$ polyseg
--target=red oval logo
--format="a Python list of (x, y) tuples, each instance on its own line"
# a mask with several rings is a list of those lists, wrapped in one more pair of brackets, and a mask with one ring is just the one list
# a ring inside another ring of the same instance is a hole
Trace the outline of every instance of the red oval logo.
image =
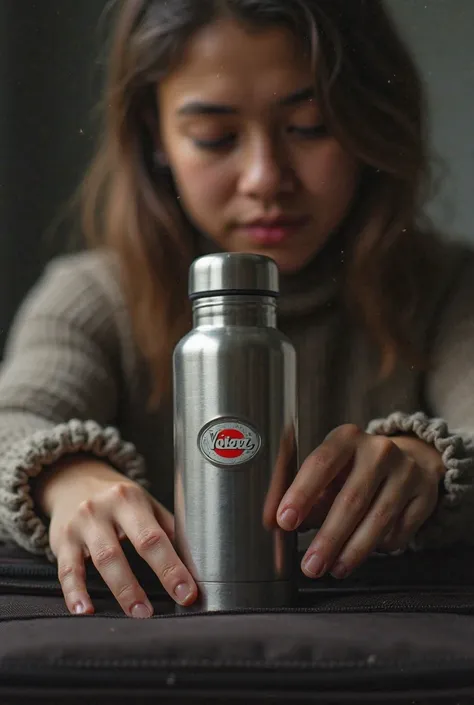
[(246, 423), (235, 420), (221, 420), (206, 426), (201, 432), (199, 439), (199, 448), (204, 456), (213, 463), (223, 465), (237, 465), (251, 460), (259, 451), (261, 444), (260, 435)]
[(250, 440), (246, 439), (243, 433), (234, 428), (227, 428), (222, 430), (221, 430), (215, 438), (214, 447), (216, 454), (223, 458), (237, 458), (242, 456), (246, 447), (250, 448), (252, 444)]

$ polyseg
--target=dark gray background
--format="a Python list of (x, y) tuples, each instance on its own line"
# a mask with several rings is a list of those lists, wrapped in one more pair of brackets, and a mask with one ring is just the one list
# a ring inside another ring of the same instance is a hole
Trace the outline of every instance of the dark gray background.
[[(47, 259), (59, 251), (69, 236), (66, 223), (57, 230), (54, 242), (46, 237), (61, 208), (77, 186), (93, 145), (93, 124), (91, 111), (98, 97), (102, 73), (98, 58), (103, 51), (103, 30), (99, 30), (99, 20), (106, 4), (103, 0), (0, 0), (0, 351), (13, 315), (24, 294), (38, 276)], [(449, 237), (474, 239), (474, 44), (472, 38), (474, 27), (474, 0), (388, 0), (413, 48), (427, 82), (433, 111), (432, 130), (434, 151), (442, 157), (448, 170), (440, 193), (430, 206), (430, 212)]]

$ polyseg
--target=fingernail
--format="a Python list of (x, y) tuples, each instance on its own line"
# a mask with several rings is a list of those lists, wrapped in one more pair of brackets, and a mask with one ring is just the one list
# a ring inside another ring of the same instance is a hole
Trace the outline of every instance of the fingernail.
[(86, 611), (86, 606), (81, 602), (76, 604), (75, 605), (73, 609), (74, 609), (74, 613), (77, 615), (84, 614)]
[(337, 561), (337, 562), (331, 571), (331, 575), (339, 580), (343, 580), (349, 572), (346, 567), (341, 561)]
[(146, 619), (151, 617), (153, 612), (152, 608), (143, 603), (138, 603), (133, 606), (131, 610), (131, 614), (132, 618), (137, 619)]
[(348, 575), (348, 571), (346, 567), (342, 562), (338, 561), (331, 570), (331, 575), (337, 579), (343, 579)]
[(190, 586), (186, 582), (178, 585), (175, 589), (175, 594), (178, 601), (182, 604), (187, 603), (192, 596), (193, 592)]
[(279, 522), (281, 527), (286, 530), (291, 531), (296, 529), (298, 525), (298, 514), (295, 510), (291, 508), (287, 508), (280, 516), (280, 520)]
[(314, 553), (304, 559), (303, 566), (304, 570), (308, 573), (315, 578), (321, 577), (325, 571), (325, 564), (321, 557)]

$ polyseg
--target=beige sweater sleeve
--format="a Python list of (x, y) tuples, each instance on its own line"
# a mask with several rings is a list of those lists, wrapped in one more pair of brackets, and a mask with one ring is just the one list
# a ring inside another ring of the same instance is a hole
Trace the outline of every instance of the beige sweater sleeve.
[(23, 302), (11, 329), (0, 371), (0, 536), (10, 538), (31, 552), (51, 556), (47, 528), (35, 510), (29, 483), (42, 469), (68, 453), (89, 452), (108, 461), (120, 471), (139, 481), (144, 477), (143, 461), (131, 444), (124, 442), (112, 424), (117, 412), (117, 389), (120, 376), (120, 355), (114, 316), (114, 303), (101, 283), (110, 275), (103, 255), (87, 253), (59, 259), (50, 264), (42, 277)]
[(439, 547), (459, 542), (474, 545), (474, 261), (469, 256), (457, 272), (451, 287), (441, 304), (433, 323), (429, 344), (432, 360), (425, 382), (426, 409), (412, 414), (397, 412), (384, 419), (374, 420), (368, 427), (369, 432), (391, 436), (402, 433), (412, 434), (436, 447), (442, 456), (446, 471), (445, 477), (436, 511), (420, 530), (410, 546), (414, 549)]

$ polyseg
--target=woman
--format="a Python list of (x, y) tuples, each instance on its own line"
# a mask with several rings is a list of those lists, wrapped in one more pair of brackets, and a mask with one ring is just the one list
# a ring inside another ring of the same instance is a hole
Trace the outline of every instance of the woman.
[(172, 492), (172, 434), (170, 396), (170, 355), (175, 344), (191, 323), (185, 283), (192, 258), (216, 250), (269, 254), (280, 266), (282, 287), (279, 324), (297, 348), (300, 380), (300, 452), (305, 461), (278, 509), (276, 520), (284, 530), (321, 526), (302, 560), (305, 575), (345, 577), (373, 552), (470, 541), (472, 528), (474, 403), (470, 390), (473, 305), (473, 260), (470, 251), (443, 244), (420, 225), (422, 199), (427, 173), (424, 103), (419, 75), (379, 0), (341, 0), (123, 0), (111, 48), (103, 136), (83, 189), (83, 227), (91, 247), (88, 252), (55, 261), (24, 303), (13, 326), (0, 378), (0, 518), (3, 532), (29, 550), (56, 559), (66, 603), (73, 613), (91, 613), (94, 609), (85, 583), (84, 560), (90, 557), (128, 616), (149, 617), (153, 609), (125, 558), (119, 541), (127, 536), (177, 602), (189, 606), (197, 597), (196, 583), (173, 549)]

